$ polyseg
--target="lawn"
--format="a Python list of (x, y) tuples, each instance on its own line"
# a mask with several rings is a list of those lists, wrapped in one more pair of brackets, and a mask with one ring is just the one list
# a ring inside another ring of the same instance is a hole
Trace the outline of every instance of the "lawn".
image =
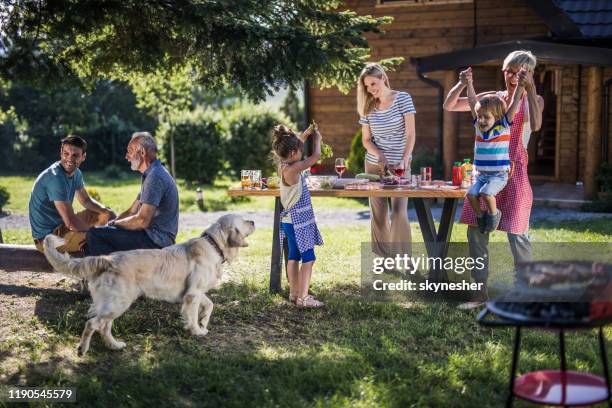
[[(358, 226), (322, 227), (326, 245), (318, 250), (312, 289), (328, 306), (321, 310), (299, 310), (289, 306), (281, 296), (267, 293), (271, 229), (258, 229), (236, 262), (227, 267), (227, 282), (210, 296), (215, 304), (207, 338), (193, 338), (182, 329), (179, 306), (141, 299), (115, 323), (114, 335), (129, 344), (123, 352), (107, 351), (97, 334), (85, 359), (76, 357), (76, 349), (89, 303), (88, 296), (79, 294), (54, 274), (0, 273), (0, 332), (4, 338), (0, 345), (0, 383), (51, 387), (76, 386), (79, 406), (202, 406), (415, 407), (502, 407), (506, 396), (512, 346), (512, 330), (481, 328), (475, 321), (476, 312), (461, 312), (451, 303), (397, 302), (370, 302), (360, 295), (360, 242), (369, 240), (369, 228)], [(611, 220), (534, 225), (531, 234), (534, 241), (610, 242)], [(523, 337), (519, 372), (558, 367), (557, 335), (548, 332), (526, 331)], [(569, 369), (601, 373), (595, 332), (568, 333), (566, 345)], [(457, 225), (453, 232), (453, 241), (465, 241), (465, 226)], [(15, 242), (22, 241), (17, 231), (7, 230), (4, 237)], [(181, 231), (179, 241), (195, 235), (201, 231)], [(423, 239), (416, 226), (412, 231), (415, 242)], [(504, 234), (495, 233), (492, 241), (505, 241)], [(518, 401), (517, 407), (531, 406)]]
[[(274, 210), (274, 201), (264, 197), (253, 198), (235, 197), (228, 197), (226, 192), (229, 187), (237, 184), (235, 181), (225, 178), (217, 181), (212, 185), (206, 185), (198, 186), (179, 179), (177, 183), (179, 189), (180, 205), (180, 212), (199, 211), (196, 201), (196, 187), (202, 187), (206, 209), (210, 211), (223, 210)], [(140, 190), (140, 176), (134, 173), (115, 179), (109, 178), (100, 173), (84, 173), (85, 184), (87, 188), (94, 188), (99, 195), (102, 202), (113, 209), (118, 213), (130, 207)], [(3, 209), (13, 213), (24, 214), (28, 212), (28, 201), (36, 175), (22, 175), (18, 176), (10, 175), (0, 175), (0, 185), (7, 188), (11, 196), (8, 203)], [(322, 198), (314, 198), (314, 204), (318, 208), (332, 209), (341, 208), (367, 208), (367, 201), (354, 199)], [(83, 209), (75, 199), (75, 210)]]

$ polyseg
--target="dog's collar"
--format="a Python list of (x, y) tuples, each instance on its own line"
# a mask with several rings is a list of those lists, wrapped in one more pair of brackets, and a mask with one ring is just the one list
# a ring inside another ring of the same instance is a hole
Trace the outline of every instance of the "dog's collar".
[(204, 233), (203, 236), (214, 248), (219, 255), (222, 259), (222, 263), (224, 263), (227, 261), (225, 256), (223, 252), (219, 246), (211, 235), (207, 233)]

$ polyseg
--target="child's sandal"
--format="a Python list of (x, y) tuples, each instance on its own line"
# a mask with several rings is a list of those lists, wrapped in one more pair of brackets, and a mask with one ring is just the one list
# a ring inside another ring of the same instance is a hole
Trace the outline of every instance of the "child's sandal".
[(296, 302), (296, 306), (302, 308), (319, 308), (324, 306), (324, 303), (316, 299), (311, 295), (309, 295), (304, 298), (297, 297)]

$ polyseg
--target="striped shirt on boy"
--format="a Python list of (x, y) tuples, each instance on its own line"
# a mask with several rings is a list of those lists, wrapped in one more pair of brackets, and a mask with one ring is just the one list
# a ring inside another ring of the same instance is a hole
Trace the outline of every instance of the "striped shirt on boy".
[[(405, 125), (404, 115), (408, 113), (416, 113), (410, 94), (403, 92), (397, 92), (396, 96), (392, 104), (389, 108), (384, 110), (374, 109), (365, 117), (360, 117), (359, 123), (369, 125), (373, 143), (379, 148), (389, 162), (398, 162), (402, 160), (406, 144)], [(375, 164), (379, 163), (377, 157), (367, 152), (365, 159), (369, 162)]]
[(510, 129), (511, 125), (505, 114), (502, 119), (496, 122), (489, 130), (485, 131), (480, 130), (476, 119), (474, 119), (474, 124), (476, 135), (474, 153), (474, 165), (478, 171), (497, 172), (510, 170), (509, 146), (510, 138)]

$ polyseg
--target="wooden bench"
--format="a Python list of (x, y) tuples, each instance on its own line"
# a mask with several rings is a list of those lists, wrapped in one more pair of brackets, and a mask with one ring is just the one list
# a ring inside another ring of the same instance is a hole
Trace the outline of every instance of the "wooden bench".
[(47, 272), (52, 272), (53, 269), (43, 254), (38, 251), (34, 245), (24, 245), (0, 244), (0, 270), (4, 270), (9, 272), (18, 271)]

